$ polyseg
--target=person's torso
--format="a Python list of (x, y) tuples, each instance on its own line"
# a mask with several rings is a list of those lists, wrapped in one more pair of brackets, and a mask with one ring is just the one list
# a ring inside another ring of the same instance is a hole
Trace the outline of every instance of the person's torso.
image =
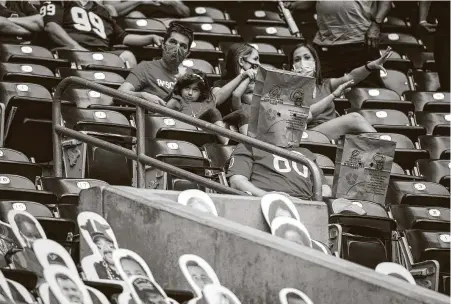
[(82, 46), (93, 51), (106, 51), (110, 50), (110, 45), (111, 37), (114, 33), (114, 23), (107, 10), (93, 1), (91, 1), (84, 7), (75, 1), (64, 2), (64, 14), (62, 27), (69, 35), (73, 39)]
[(7, 18), (12, 17), (24, 17), (40, 13), (27, 1), (7, 1), (5, 5), (5, 6), (0, 5), (0, 16), (3, 17)]
[(146, 79), (145, 80), (146, 85), (143, 89), (143, 91), (156, 95), (164, 100), (172, 90), (177, 80), (178, 73), (172, 73), (168, 70), (162, 65), (161, 60), (155, 60), (146, 62), (146, 71), (148, 71), (145, 75)]
[[(255, 186), (267, 191), (275, 191), (284, 192), (297, 197), (310, 198), (312, 195), (312, 183), (310, 177), (310, 172), (306, 166), (295, 163), (284, 158), (252, 147), (253, 159), (254, 159), (252, 173), (250, 180)], [(289, 149), (294, 152), (299, 153), (313, 160), (315, 159), (314, 155), (308, 150), (301, 148)]]
[(364, 42), (366, 32), (371, 24), (371, 20), (373, 5), (375, 1), (358, 0), (356, 1), (342, 1), (318, 0), (316, 6), (318, 31), (313, 42), (319, 45), (331, 45), (355, 43), (359, 43)]
[[(330, 83), (330, 79), (324, 79), (323, 83), (314, 90), (314, 95), (310, 96), (305, 96), (305, 100), (306, 104), (304, 105), (310, 106), (318, 102), (332, 93)], [(308, 128), (311, 128), (325, 122), (330, 120), (336, 118), (335, 107), (334, 102), (330, 102), (324, 111), (316, 117), (308, 124)]]
[(215, 106), (214, 102), (192, 102), (188, 103), (183, 101), (181, 101), (181, 112), (187, 115), (194, 116), (192, 117), (198, 118), (206, 111), (211, 108), (215, 107)]

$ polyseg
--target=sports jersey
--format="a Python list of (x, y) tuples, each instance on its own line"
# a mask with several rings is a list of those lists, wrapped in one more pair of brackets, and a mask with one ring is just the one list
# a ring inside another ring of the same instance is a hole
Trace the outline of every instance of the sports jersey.
[[(309, 170), (306, 166), (295, 163), (284, 158), (243, 144), (239, 144), (234, 151), (230, 159), (227, 177), (235, 175), (241, 175), (247, 177), (254, 186), (266, 191), (271, 191), (284, 192), (292, 196), (306, 199), (310, 199), (313, 195), (312, 188), (312, 183)], [(308, 150), (303, 148), (293, 148), (291, 152), (299, 153), (314, 161), (316, 160), (316, 156)]]
[(167, 97), (172, 90), (180, 73), (174, 73), (165, 68), (161, 60), (145, 61), (140, 62), (129, 74), (125, 81), (133, 85), (137, 92), (144, 91), (155, 95), (163, 99)]
[(106, 9), (94, 1), (89, 1), (84, 7), (77, 1), (50, 1), (42, 3), (40, 13), (43, 17), (45, 23), (54, 22), (58, 24), (66, 31), (69, 36), (83, 47), (92, 51), (109, 51), (114, 44), (122, 44), (126, 34), (123, 29), (119, 27)]
[(27, 1), (6, 1), (5, 6), (1, 5), (0, 6), (0, 16), (3, 17), (7, 18), (12, 17), (24, 17), (39, 14), (38, 10), (32, 5)]

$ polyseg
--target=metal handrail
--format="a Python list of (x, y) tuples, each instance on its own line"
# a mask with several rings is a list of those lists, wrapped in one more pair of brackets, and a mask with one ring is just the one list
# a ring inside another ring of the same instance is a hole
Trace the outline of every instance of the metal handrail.
[[(237, 194), (243, 195), (243, 192), (231, 188), (149, 157), (145, 155), (145, 125), (144, 121), (145, 109), (162, 114), (200, 128), (262, 150), (304, 165), (311, 171), (313, 182), (313, 200), (322, 201), (322, 183), (320, 170), (315, 162), (306, 157), (267, 143), (192, 117), (168, 108), (102, 85), (77, 77), (72, 76), (62, 80), (56, 88), (52, 107), (53, 129), (53, 150), (54, 172), (55, 177), (62, 177), (63, 169), (61, 145), (62, 141), (61, 136), (65, 135), (118, 154), (137, 161), (137, 188), (145, 188), (145, 165), (149, 165), (172, 174), (181, 178), (185, 178), (222, 193)], [(79, 132), (62, 126), (61, 99), (63, 92), (71, 85), (76, 85), (88, 88), (135, 106), (136, 110), (137, 145), (136, 152)]]

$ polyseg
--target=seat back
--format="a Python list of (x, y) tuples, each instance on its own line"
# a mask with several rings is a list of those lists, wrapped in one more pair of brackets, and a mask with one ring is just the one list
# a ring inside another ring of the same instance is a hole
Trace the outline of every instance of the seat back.
[(58, 50), (57, 54), (59, 58), (67, 59), (69, 62), (74, 63), (77, 67), (81, 68), (85, 68), (91, 65), (100, 66), (121, 68), (125, 68), (125, 64), (123, 60), (117, 55), (112, 53), (102, 52), (89, 52), (85, 51), (65, 50)]
[(450, 159), (450, 136), (436, 136), (424, 135), (419, 137), (419, 143), (422, 148), (428, 151), (431, 159)]
[(398, 229), (402, 230), (411, 229), (416, 229), (424, 231), (449, 231), (450, 223), (450, 209), (442, 207), (425, 207), (419, 206), (397, 205), (391, 207), (392, 213), (394, 218), (398, 224)]
[(112, 97), (92, 90), (79, 88), (69, 87), (63, 92), (62, 100), (67, 100), (75, 103), (78, 108), (88, 108), (92, 105), (99, 105), (110, 106), (114, 105), (113, 99)]
[(35, 217), (48, 217), (52, 218), (54, 216), (51, 210), (46, 206), (42, 204), (36, 202), (30, 201), (24, 201), (4, 200), (0, 200), (0, 216), (1, 216), (0, 220), (5, 221), (3, 222), (8, 222), (8, 218), (7, 215), (10, 210), (17, 210), (26, 211)]
[(428, 135), (443, 135), (450, 136), (450, 128), (451, 114), (447, 113), (441, 113), (419, 112), (415, 112), (416, 119), (418, 124), (422, 126), (426, 129)]
[(448, 190), (444, 186), (437, 183), (424, 181), (401, 181), (391, 180), (387, 189), (386, 204), (390, 205), (403, 204), (413, 206), (439, 206), (448, 207), (450, 195)]
[(117, 88), (126, 80), (118, 74), (112, 72), (102, 71), (98, 71), (76, 70), (68, 68), (58, 68), (58, 72), (62, 78), (66, 78), (72, 76), (80, 77), (87, 80), (115, 88)]

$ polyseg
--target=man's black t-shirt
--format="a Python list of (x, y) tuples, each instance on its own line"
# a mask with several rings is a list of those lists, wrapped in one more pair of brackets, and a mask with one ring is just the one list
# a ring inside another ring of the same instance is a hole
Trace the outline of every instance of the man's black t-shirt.
[(3, 17), (7, 18), (14, 17), (24, 17), (39, 14), (38, 10), (32, 5), (27, 1), (7, 1), (5, 5), (6, 6), (0, 5), (0, 16)]
[(54, 22), (60, 25), (68, 34), (68, 35), (83, 47), (92, 51), (109, 51), (114, 44), (122, 44), (126, 34), (123, 29), (119, 27), (106, 9), (94, 1), (89, 1), (84, 7), (77, 1), (47, 1), (41, 5), (40, 12), (44, 19), (44, 23)]

